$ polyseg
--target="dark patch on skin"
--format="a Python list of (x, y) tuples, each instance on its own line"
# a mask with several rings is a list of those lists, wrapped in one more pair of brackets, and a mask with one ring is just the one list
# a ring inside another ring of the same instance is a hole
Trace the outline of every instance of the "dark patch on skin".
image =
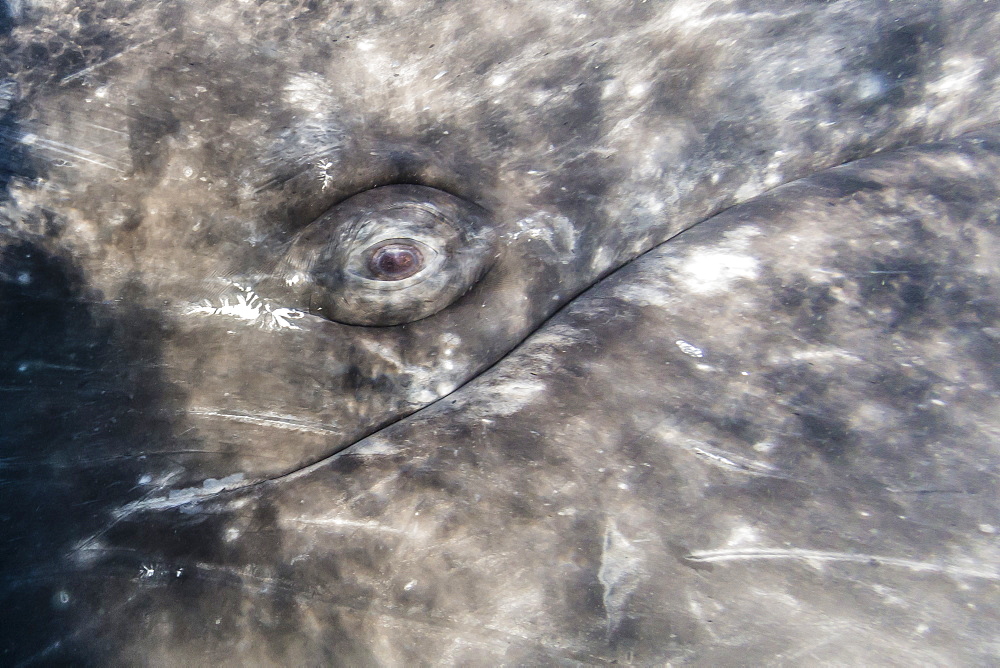
[(164, 142), (166, 138), (177, 133), (180, 127), (178, 120), (171, 113), (167, 105), (155, 105), (145, 104), (144, 109), (158, 108), (155, 114), (144, 115), (139, 113), (129, 119), (129, 147), (133, 169), (135, 173), (153, 177), (159, 181), (168, 158), (167, 147)]
[(843, 462), (858, 443), (858, 436), (850, 429), (848, 420), (842, 417), (842, 409), (829, 399), (830, 384), (834, 380), (825, 378), (807, 363), (781, 368), (771, 372), (767, 376), (773, 385), (775, 393), (780, 397), (788, 397), (783, 402), (795, 417), (803, 439), (827, 461), (831, 463)]
[(7, 0), (2, 0), (0, 3), (0, 37), (7, 37), (12, 31), (16, 24), (16, 18), (10, 4)]
[[(547, 93), (558, 100), (557, 104), (547, 103), (546, 113), (538, 117), (542, 126), (535, 128), (544, 134), (545, 139), (559, 150), (564, 150), (569, 145), (578, 146), (582, 143), (597, 142), (602, 135), (605, 109), (600, 100), (601, 92), (599, 82), (604, 78), (600, 71), (607, 65), (599, 59), (598, 54), (592, 54), (587, 57), (573, 55), (550, 63), (543, 76), (528, 84), (527, 91), (533, 88)], [(565, 90), (572, 86), (571, 92)]]
[(333, 459), (330, 463), (331, 470), (343, 475), (350, 475), (356, 471), (364, 465), (364, 461), (362, 457), (355, 456), (350, 453), (344, 453)]
[(42, 172), (32, 159), (29, 150), (23, 142), (24, 132), (21, 126), (22, 104), (20, 104), (20, 86), (12, 80), (0, 81), (0, 202), (10, 199), (9, 188), (15, 180), (34, 180), (42, 177)]
[[(604, 630), (606, 616), (614, 612), (606, 609), (603, 602), (604, 590), (597, 576), (599, 565), (599, 560), (568, 573), (564, 582), (558, 584), (563, 590), (566, 600), (565, 609), (575, 611), (577, 616), (574, 620), (580, 633), (585, 633), (590, 625), (590, 630), (595, 636)], [(589, 621), (591, 625), (585, 624)]]
[[(141, 459), (154, 456), (150, 444), (170, 442), (173, 448), (184, 448), (186, 439), (177, 435), (173, 414), (182, 397), (156, 372), (162, 326), (154, 315), (137, 307), (120, 311), (121, 320), (109, 317), (98, 296), (87, 292), (80, 274), (71, 262), (30, 241), (11, 240), (0, 251), (0, 366), (4, 380), (0, 392), (5, 410), (0, 411), (0, 438), (3, 448), (0, 530), (7, 539), (0, 544), (0, 571), (25, 573), (28, 579), (8, 580), (0, 595), (0, 603), (6, 611), (18, 610), (18, 625), (0, 625), (0, 661), (17, 664), (45, 646), (50, 638), (67, 635), (72, 614), (59, 605), (62, 578), (51, 578), (53, 570), (74, 569), (50, 558), (57, 554), (76, 559), (76, 541), (107, 526), (109, 510), (144, 494), (137, 480), (152, 464)], [(115, 410), (133, 400), (151, 408), (141, 414)], [(39, 475), (50, 476), (45, 486), (35, 484)], [(43, 578), (44, 586), (30, 581), (36, 573)], [(70, 587), (73, 606), (75, 610), (77, 590)]]
[[(724, 160), (734, 159), (738, 156), (743, 156), (744, 145), (752, 143), (752, 139), (758, 136), (754, 128), (750, 127), (742, 120), (733, 120), (723, 120), (716, 123), (707, 133), (705, 152)], [(765, 149), (761, 149), (761, 154), (765, 153)]]
[(869, 381), (879, 397), (884, 397), (891, 405), (900, 410), (908, 410), (917, 404), (921, 404), (931, 398), (934, 387), (938, 380), (928, 376), (926, 371), (916, 369), (908, 372), (897, 369), (881, 369)]
[(831, 310), (837, 306), (838, 301), (832, 294), (829, 286), (814, 284), (803, 277), (796, 277), (795, 281), (787, 285), (775, 286), (775, 294), (778, 308), (787, 314), (795, 316), (794, 332), (810, 341), (823, 342), (829, 337), (831, 325), (827, 317)]
[(731, 435), (743, 442), (748, 444), (752, 444), (760, 440), (762, 436), (758, 427), (755, 425), (753, 420), (745, 416), (728, 413), (714, 421), (715, 426), (724, 433)]
[(991, 384), (995, 388), (1000, 389), (1000, 339), (994, 334), (975, 329), (967, 333), (967, 342), (964, 347), (965, 351), (976, 363), (980, 372)]
[[(949, 217), (958, 222), (966, 222), (971, 220), (977, 213), (976, 203), (980, 201), (982, 197), (991, 195), (982, 193), (982, 184), (970, 184), (954, 179), (949, 179), (942, 177), (936, 177), (927, 185), (927, 189), (931, 195), (946, 205)], [(999, 197), (1000, 193), (993, 189), (993, 197)]]
[(519, 435), (503, 439), (502, 443), (504, 455), (515, 461), (528, 462), (533, 462), (542, 461), (546, 456), (547, 447), (544, 441), (529, 434)]
[(861, 108), (869, 108), (874, 113), (885, 107), (891, 108), (907, 105), (911, 99), (920, 95), (922, 91), (922, 82), (929, 78), (929, 69), (938, 67), (934, 57), (947, 36), (945, 22), (936, 11), (924, 18), (913, 16), (882, 23), (869, 50), (853, 64), (862, 75), (872, 77), (881, 90), (871, 97), (860, 100), (844, 100), (835, 95), (830, 101), (857, 105)]
[[(617, 622), (614, 629), (608, 636), (608, 640), (611, 650), (617, 654), (627, 654), (639, 646), (643, 638), (648, 635), (641, 618), (637, 616), (624, 615)], [(656, 633), (669, 635), (669, 628), (657, 628)], [(611, 661), (613, 665), (619, 661)]]
[(385, 497), (370, 492), (366, 493), (363, 492), (350, 499), (349, 503), (351, 507), (359, 516), (369, 518), (376, 518), (381, 516), (385, 511), (388, 505), (388, 501)]
[(745, 495), (762, 503), (772, 503), (779, 501), (789, 504), (806, 504), (815, 491), (797, 480), (791, 480), (774, 477), (754, 477), (739, 486), (739, 490), (733, 489), (731, 496), (734, 503), (739, 496)]
[(437, 468), (426, 465), (409, 465), (401, 467), (399, 475), (400, 480), (418, 488), (454, 493), (459, 489), (446, 473)]
[(834, 198), (844, 198), (860, 192), (879, 192), (885, 190), (885, 185), (869, 178), (864, 178), (853, 174), (828, 171), (817, 175), (811, 182), (830, 191), (830, 196)]
[(864, 61), (864, 65), (883, 74), (895, 86), (900, 86), (908, 79), (919, 75), (925, 66), (929, 54), (940, 48), (947, 35), (945, 25), (940, 16), (933, 16), (920, 21), (905, 23), (893, 23), (883, 27)]
[(890, 330), (906, 327), (908, 334), (920, 336), (920, 327), (908, 327), (915, 322), (927, 326), (926, 318), (921, 318), (927, 291), (935, 284), (936, 278), (941, 272), (937, 264), (916, 257), (912, 258), (895, 258), (878, 259), (872, 262), (868, 271), (859, 275), (857, 279), (859, 294), (865, 304), (871, 308), (890, 308), (893, 312), (887, 325)]
[[(857, 437), (849, 427), (847, 422), (831, 411), (829, 406), (806, 407), (798, 406), (794, 413), (799, 419), (806, 444), (816, 449), (824, 459), (830, 462), (842, 462), (857, 443)], [(806, 412), (811, 409), (818, 412)]]
[(716, 83), (708, 75), (715, 67), (720, 54), (710, 48), (698, 48), (685, 44), (680, 40), (672, 40), (668, 38), (663, 43), (651, 44), (651, 48), (670, 54), (664, 70), (654, 83), (650, 93), (652, 101), (651, 108), (655, 113), (671, 117), (679, 116), (691, 104), (691, 100), (703, 97), (706, 89)]

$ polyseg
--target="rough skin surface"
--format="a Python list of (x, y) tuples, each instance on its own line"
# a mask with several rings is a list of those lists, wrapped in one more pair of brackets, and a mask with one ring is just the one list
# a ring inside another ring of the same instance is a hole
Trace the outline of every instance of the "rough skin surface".
[[(998, 285), (996, 207), (1000, 162), (996, 130), (958, 136), (998, 121), (1000, 21), (992, 2), (644, 2), (360, 2), (25, 2), (0, 6), (0, 663), (100, 665), (416, 665), (629, 663), (685, 665), (918, 664), (979, 665), (997, 662)], [(455, 302), (429, 317), (396, 327), (350, 327), (301, 311), (265, 289), (297, 234), (352, 195), (380, 186), (409, 183), (437, 188), (487, 210), (500, 243), (488, 274)]]

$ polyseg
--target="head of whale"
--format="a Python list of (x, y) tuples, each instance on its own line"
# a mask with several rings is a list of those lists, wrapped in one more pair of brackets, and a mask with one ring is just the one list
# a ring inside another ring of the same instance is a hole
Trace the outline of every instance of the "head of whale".
[[(783, 2), (756, 9), (740, 2), (409, 2), (255, 4), (187, 2), (4, 5), (0, 137), (4, 150), (0, 215), (0, 482), (3, 486), (0, 656), (11, 662), (487, 663), (783, 660), (777, 637), (794, 638), (795, 652), (826, 655), (881, 611), (872, 593), (809, 649), (810, 629), (844, 605), (853, 573), (835, 573), (831, 585), (767, 572), (756, 589), (723, 565), (742, 559), (813, 565), (887, 563), (901, 573), (961, 578), (969, 593), (939, 592), (956, 621), (939, 629), (952, 659), (983, 660), (985, 643), (962, 605), (987, 606), (989, 542), (939, 533), (948, 517), (928, 512), (908, 523), (899, 494), (858, 501), (876, 478), (884, 489), (910, 489), (935, 456), (930, 440), (893, 445), (913, 467), (891, 468), (891, 448), (866, 449), (875, 414), (860, 385), (828, 390), (829, 378), (851, 377), (846, 361), (884, 353), (886, 376), (903, 397), (966, 356), (984, 376), (912, 403), (992, 406), (988, 355), (943, 324), (948, 318), (986, 330), (992, 268), (951, 280), (981, 308), (956, 315), (929, 309), (939, 295), (911, 275), (939, 251), (975, 265), (975, 245), (899, 232), (902, 219), (962, 217), (986, 249), (992, 136), (939, 150), (921, 164), (951, 190), (906, 175), (905, 161), (884, 163), (789, 194), (753, 199), (785, 183), (879, 151), (950, 137), (994, 121), (1000, 95), (995, 13), (988, 3)], [(888, 312), (951, 341), (969, 344), (939, 358), (846, 335)], [(700, 221), (742, 202), (722, 220), (677, 238), (677, 256), (638, 261), (604, 283), (601, 279)], [(929, 523), (963, 566), (905, 553), (934, 541), (905, 538)], [(851, 210), (879, 243), (910, 251), (909, 259), (852, 245)], [(711, 333), (747, 351), (739, 369), (709, 360)], [(982, 494), (955, 513), (992, 528), (984, 481)], [(851, 525), (847, 509), (884, 520), (882, 543)], [(966, 468), (956, 465), (954, 478), (915, 486), (972, 493)], [(804, 224), (771, 233), (765, 219), (795, 205)], [(905, 207), (894, 193), (959, 202), (944, 213), (928, 205)], [(904, 580), (860, 583), (886, 600), (913, 584)], [(859, 291), (819, 280), (834, 274), (879, 278)], [(702, 340), (675, 330), (673, 319), (701, 314)], [(848, 655), (864, 660), (872, 639), (858, 635)], [(928, 603), (898, 614), (917, 629)], [(901, 433), (935, 430), (899, 416)], [(832, 365), (820, 381), (801, 365)], [(808, 525), (819, 538), (792, 546)], [(796, 275), (797, 252), (814, 268)], [(854, 398), (870, 412), (843, 412)], [(735, 384), (709, 375), (725, 367)]]

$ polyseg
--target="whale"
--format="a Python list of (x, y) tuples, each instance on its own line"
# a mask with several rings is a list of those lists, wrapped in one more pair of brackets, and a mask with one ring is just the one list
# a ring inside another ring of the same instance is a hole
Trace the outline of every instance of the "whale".
[(675, 2), (249, 3), (190, 0), (160, 3), (4, 4), (0, 93), (0, 467), (2, 536), (0, 658), (11, 665), (563, 665), (989, 664), (997, 659), (997, 309), (998, 67), (996, 10), (986, 2)]

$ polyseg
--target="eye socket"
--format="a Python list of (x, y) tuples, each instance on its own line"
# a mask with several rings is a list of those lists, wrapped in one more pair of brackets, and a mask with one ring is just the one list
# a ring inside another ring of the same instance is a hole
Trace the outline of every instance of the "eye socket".
[(424, 318), (444, 308), (470, 289), (489, 268), (495, 255), (497, 236), (484, 209), (439, 190), (423, 186), (399, 185), (378, 188), (356, 195), (326, 212), (299, 234), (281, 265), (277, 277), (299, 307), (338, 322), (360, 325), (395, 325)]
[(368, 248), (364, 253), (368, 256), (367, 267), (373, 278), (385, 281), (399, 281), (410, 277), (422, 270), (424, 266), (423, 254), (415, 241), (411, 240), (394, 239)]

